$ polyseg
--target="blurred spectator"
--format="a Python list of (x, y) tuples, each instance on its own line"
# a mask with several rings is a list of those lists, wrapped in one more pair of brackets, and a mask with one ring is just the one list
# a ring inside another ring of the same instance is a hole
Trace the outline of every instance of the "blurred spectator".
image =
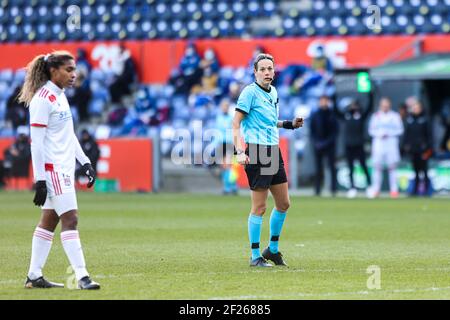
[(408, 111), (408, 106), (405, 101), (399, 105), (398, 111), (400, 116), (402, 120), (402, 122), (405, 122), (409, 112)]
[(189, 43), (186, 47), (184, 55), (181, 60), (180, 64), (177, 70), (174, 70), (169, 81), (169, 83), (173, 85), (175, 89), (175, 93), (187, 95), (190, 91), (193, 86), (200, 83), (202, 75), (202, 70), (200, 67), (200, 62), (201, 60), (194, 43)]
[(327, 56), (325, 52), (325, 49), (323, 45), (318, 45), (316, 48), (316, 53), (312, 61), (312, 69), (322, 74), (325, 73), (332, 73), (333, 71), (333, 67), (331, 61)]
[(79, 71), (84, 74), (86, 79), (89, 80), (90, 78), (90, 73), (92, 69), (92, 67), (89, 61), (88, 61), (86, 49), (80, 48), (78, 49), (77, 50), (77, 55), (76, 59), (77, 71)]
[(442, 123), (444, 127), (444, 134), (441, 141), (440, 140), (439, 147), (440, 151), (444, 153), (444, 157), (450, 157), (450, 99), (444, 103), (441, 113), (441, 115)]
[(330, 108), (330, 101), (327, 95), (320, 96), (319, 105), (319, 109), (314, 112), (311, 116), (310, 123), (310, 130), (311, 138), (315, 154), (316, 175), (315, 176), (315, 193), (318, 197), (321, 192), (321, 185), (323, 178), (323, 159), (327, 158), (331, 176), (331, 192), (334, 197), (337, 190), (336, 169), (335, 165), (336, 139), (338, 131), (338, 123), (333, 111)]
[(297, 72), (292, 81), (290, 85), (290, 93), (293, 95), (301, 95), (305, 92), (310, 88), (321, 85), (325, 85), (329, 78), (326, 78), (321, 74), (313, 70), (306, 68), (303, 66), (297, 66)]
[(202, 72), (201, 83), (199, 90), (204, 93), (215, 95), (217, 92), (217, 88), (218, 72), (220, 68), (219, 62), (213, 49), (209, 47), (205, 52), (203, 58), (200, 63), (200, 67)]
[(130, 135), (137, 136), (146, 135), (148, 131), (148, 126), (157, 126), (168, 120), (170, 108), (166, 100), (162, 99), (157, 100), (151, 96), (150, 92), (147, 86), (141, 86), (136, 93), (135, 103), (134, 108), (129, 109), (123, 120), (124, 124), (120, 133), (120, 135)]
[(210, 48), (209, 48), (205, 51), (204, 56), (200, 63), (200, 66), (203, 72), (203, 76), (205, 73), (210, 74), (217, 74), (220, 69), (220, 65), (214, 49)]
[(220, 132), (220, 140), (216, 141), (216, 162), (222, 164), (222, 185), (224, 194), (236, 194), (237, 190), (236, 175), (233, 171), (233, 161), (234, 149), (232, 133), (232, 125), (233, 117), (232, 113), (235, 108), (230, 108), (230, 101), (226, 98), (221, 100), (220, 106), (220, 110), (216, 118), (216, 127)]
[(28, 178), (30, 172), (31, 148), (28, 133), (28, 127), (24, 126), (20, 126), (17, 130), (17, 137), (13, 144), (9, 148), (4, 151), (4, 160), (3, 164), (4, 170), (4, 176), (7, 178)]
[(266, 52), (266, 51), (263, 46), (259, 45), (257, 45), (254, 49), (252, 55), (252, 56), (248, 64), (248, 68), (249, 68), (251, 72), (251, 76), (253, 77), (254, 63), (255, 59), (258, 55)]
[(389, 174), (390, 195), (393, 199), (398, 197), (397, 173), (396, 172), (397, 166), (400, 160), (399, 143), (399, 138), (403, 133), (403, 124), (399, 114), (391, 110), (391, 103), (390, 99), (383, 97), (379, 103), (379, 111), (373, 114), (369, 123), (369, 134), (372, 138), (372, 159), (374, 168), (373, 171), (373, 185), (368, 191), (369, 198), (373, 198), (379, 195), (382, 183), (382, 176), (384, 165), (387, 165)]
[[(98, 145), (94, 137), (90, 134), (88, 130), (84, 129), (81, 133), (80, 144), (82, 148), (83, 151), (89, 159), (95, 171), (97, 171), (97, 164), (100, 157), (100, 150)], [(81, 176), (84, 176), (81, 166), (76, 172), (75, 178), (77, 179)]]
[(278, 77), (279, 85), (291, 86), (293, 85), (295, 80), (303, 76), (307, 70), (308, 69), (307, 67), (303, 65), (292, 64), (286, 66)]
[(414, 105), (418, 102), (418, 98), (415, 96), (411, 96), (407, 98), (404, 103), (406, 106), (406, 112), (408, 115), (411, 111)]
[(84, 69), (77, 69), (77, 75), (74, 87), (67, 90), (67, 96), (69, 104), (73, 107), (77, 109), (80, 121), (83, 122), (89, 120), (88, 106), (90, 101), (92, 97), (92, 93), (90, 88), (89, 79), (85, 73)]
[(239, 96), (241, 92), (241, 86), (238, 82), (234, 81), (229, 84), (229, 88), (228, 97), (229, 98), (231, 103), (237, 103)]
[(77, 66), (77, 78), (72, 92), (68, 91), (67, 95), (70, 105), (77, 108), (80, 122), (83, 122), (89, 120), (88, 107), (90, 101), (92, 97), (92, 93), (90, 87), (90, 75), (92, 68), (90, 63), (87, 58), (87, 53), (85, 49), (79, 48), (77, 51), (77, 56), (76, 60)]
[(359, 103), (357, 100), (352, 100), (349, 105), (344, 105), (344, 111), (339, 110), (339, 109), (336, 105), (334, 109), (338, 117), (344, 121), (344, 140), (347, 164), (349, 169), (350, 189), (346, 195), (350, 198), (354, 198), (357, 193), (355, 186), (353, 177), (354, 167), (354, 162), (357, 158), (366, 176), (367, 186), (371, 186), (371, 181), (368, 169), (366, 163), (366, 156), (364, 150), (364, 123), (371, 109), (367, 108), (363, 112)]
[(11, 121), (12, 126), (15, 131), (20, 125), (21, 126), (27, 125), (29, 112), (24, 103), (18, 103), (17, 97), (21, 89), (22, 85), (18, 85), (14, 91), (8, 99), (6, 105), (6, 120)]
[[(419, 191), (420, 181), (424, 181), (425, 189), (421, 193), (429, 194), (430, 190), (430, 181), (428, 177), (428, 160), (432, 154), (432, 136), (430, 124), (423, 110), (421, 102), (415, 100), (411, 107), (411, 113), (407, 118), (405, 124), (405, 130), (403, 146), (404, 152), (409, 155), (415, 172), (415, 178), (412, 190), (411, 191), (411, 195), (419, 195)], [(423, 175), (423, 179), (424, 180), (419, 176)]]
[(267, 52), (264, 48), (264, 47), (260, 45), (256, 45), (252, 53), (252, 55), (248, 63), (246, 68), (245, 69), (244, 74), (243, 76), (247, 79), (251, 79), (248, 81), (253, 81), (254, 79), (254, 62), (257, 56), (260, 54)]
[(5, 178), (5, 174), (4, 161), (2, 160), (0, 160), (0, 190), (3, 189), (6, 183)]
[(131, 53), (127, 50), (125, 46), (121, 44), (120, 47), (120, 51), (119, 60), (116, 62), (119, 64), (118, 71), (115, 78), (111, 84), (109, 88), (112, 103), (120, 103), (123, 96), (130, 95), (137, 79), (137, 73), (135, 63), (131, 57)]

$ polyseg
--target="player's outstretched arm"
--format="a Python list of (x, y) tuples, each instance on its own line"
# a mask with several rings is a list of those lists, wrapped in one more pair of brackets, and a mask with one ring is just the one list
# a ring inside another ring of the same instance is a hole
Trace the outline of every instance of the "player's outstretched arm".
[(303, 118), (299, 118), (295, 117), (291, 122), (290, 120), (278, 121), (277, 126), (279, 128), (290, 129), (292, 130), (297, 129), (303, 126), (304, 120)]

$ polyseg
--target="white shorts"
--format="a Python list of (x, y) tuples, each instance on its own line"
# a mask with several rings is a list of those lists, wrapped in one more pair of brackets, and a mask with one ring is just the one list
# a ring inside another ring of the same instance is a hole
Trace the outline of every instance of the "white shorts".
[(66, 172), (53, 170), (53, 166), (51, 169), (46, 170), (46, 184), (49, 196), (51, 197), (67, 193), (75, 193), (74, 174), (75, 173), (71, 172), (70, 173)]
[(391, 141), (376, 141), (372, 147), (372, 159), (374, 167), (382, 167), (385, 165), (388, 167), (392, 167), (397, 165), (400, 160), (400, 155), (399, 150), (398, 143), (394, 143)]
[(75, 191), (70, 193), (65, 193), (58, 195), (52, 196), (48, 196), (42, 208), (42, 209), (46, 209), (55, 210), (58, 216), (60, 216), (65, 213), (69, 211), (78, 209), (76, 195)]

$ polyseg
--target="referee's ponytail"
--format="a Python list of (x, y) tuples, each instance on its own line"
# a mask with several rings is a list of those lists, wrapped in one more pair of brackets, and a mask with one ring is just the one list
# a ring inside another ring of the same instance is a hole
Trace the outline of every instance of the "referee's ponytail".
[(53, 53), (45, 55), (38, 55), (27, 65), (25, 81), (18, 96), (18, 101), (28, 106), (37, 90), (43, 86), (51, 77), (50, 68), (58, 68), (64, 64), (67, 60), (74, 60), (74, 56), (70, 53), (66, 51), (54, 51)]

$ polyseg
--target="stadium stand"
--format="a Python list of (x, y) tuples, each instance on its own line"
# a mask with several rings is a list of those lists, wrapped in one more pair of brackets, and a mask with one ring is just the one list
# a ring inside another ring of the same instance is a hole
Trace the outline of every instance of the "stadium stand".
[[(195, 0), (178, 1), (162, 0), (119, 0), (115, 1), (97, 0), (58, 1), (42, 0), (5, 0), (0, 2), (0, 42), (5, 43), (35, 43), (53, 41), (64, 42), (94, 40), (188, 39), (194, 42), (198, 39), (231, 38), (249, 38), (320, 36), (366, 36), (408, 34), (445, 34), (450, 32), (450, 0), (382, 0), (372, 1), (364, 0), (296, 1), (252, 0), (248, 1), (216, 0), (203, 1)], [(164, 154), (169, 154), (171, 149), (170, 140), (178, 128), (189, 128), (193, 131), (197, 122), (201, 120), (206, 128), (213, 127), (219, 101), (225, 96), (235, 101), (236, 93), (243, 85), (252, 81), (252, 75), (245, 66), (239, 67), (221, 66), (210, 81), (213, 87), (205, 91), (205, 77), (189, 88), (188, 92), (178, 93), (175, 83), (157, 84), (136, 84), (136, 90), (119, 105), (111, 103), (111, 96), (108, 88), (113, 80), (114, 74), (97, 68), (91, 71), (89, 84), (92, 94), (88, 107), (89, 119), (84, 125), (108, 124), (110, 137), (125, 135), (144, 136), (155, 128), (160, 131)], [(333, 70), (318, 70), (313, 66), (292, 64), (278, 71), (276, 84), (282, 106), (280, 118), (291, 118), (296, 114), (306, 115), (317, 106), (317, 98), (324, 93), (332, 95), (335, 89), (331, 75)], [(24, 79), (24, 71), (0, 70), (0, 125), (0, 136), (12, 136), (16, 133), (7, 123), (6, 102), (15, 88)], [(67, 12), (62, 10), (72, 4), (79, 6), (83, 19), (81, 29), (67, 32)], [(381, 9), (381, 29), (370, 30), (366, 25), (367, 11), (372, 2)], [(303, 135), (305, 131), (281, 131), (282, 135)], [(78, 110), (74, 107), (74, 119), (78, 120)], [(298, 153), (302, 152), (303, 145), (299, 145)]]
[[(89, 40), (156, 39), (247, 37), (269, 37), (333, 35), (367, 35), (370, 31), (365, 24), (367, 8), (373, 3), (379, 7), (383, 17), (381, 22), (382, 28), (376, 32), (380, 34), (395, 34), (448, 33), (450, 29), (450, 0), (399, 0), (389, 1), (385, 0), (371, 1), (366, 0), (296, 1), (253, 0), (249, 1), (213, 0), (206, 1), (194, 0), (179, 1), (159, 0), (136, 1), (132, 0), (106, 1), (102, 0), (72, 1), (22, 0), (10, 1), (4, 0), (0, 6), (0, 40), (7, 42), (23, 42)], [(73, 32), (66, 32), (66, 13), (61, 9), (71, 4), (79, 5), (83, 19), (82, 29)]]

